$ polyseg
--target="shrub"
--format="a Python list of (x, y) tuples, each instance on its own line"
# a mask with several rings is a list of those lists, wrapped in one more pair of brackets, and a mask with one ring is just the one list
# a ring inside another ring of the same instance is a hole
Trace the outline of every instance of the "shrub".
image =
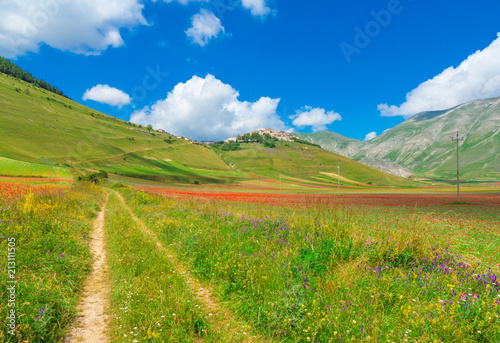
[(102, 181), (103, 180), (108, 178), (108, 173), (105, 171), (99, 171), (98, 173), (94, 173), (83, 176), (78, 176), (77, 181), (88, 181), (94, 184), (100, 184)]

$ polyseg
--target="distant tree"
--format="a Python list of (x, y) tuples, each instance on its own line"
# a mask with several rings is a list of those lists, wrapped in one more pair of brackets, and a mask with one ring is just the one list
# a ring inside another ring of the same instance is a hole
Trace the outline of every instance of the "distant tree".
[(152, 132), (151, 131), (153, 128), (154, 127), (150, 124), (147, 125), (148, 132)]
[(237, 142), (231, 142), (229, 143), (224, 143), (221, 148), (224, 151), (232, 151), (239, 150), (240, 148), (240, 144)]
[(52, 86), (46, 82), (42, 80), (37, 79), (27, 72), (22, 69), (12, 62), (0, 56), (0, 72), (14, 77), (35, 85), (35, 86), (39, 87), (68, 98), (67, 96), (63, 94), (60, 90)]
[(263, 143), (263, 144), (265, 147), (274, 148), (276, 147), (276, 145), (275, 141), (271, 140), (265, 140)]
[(97, 173), (93, 173), (83, 176), (78, 176), (77, 180), (80, 181), (86, 181), (96, 184), (103, 182), (101, 181), (108, 178), (108, 173), (104, 171), (101, 171)]

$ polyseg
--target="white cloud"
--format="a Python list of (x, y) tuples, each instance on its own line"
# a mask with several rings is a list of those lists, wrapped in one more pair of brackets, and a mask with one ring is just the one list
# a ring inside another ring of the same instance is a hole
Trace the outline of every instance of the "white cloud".
[[(173, 2), (178, 2), (184, 5), (186, 5), (190, 2), (207, 2), (210, 0), (163, 0), (163, 1), (168, 3)], [(152, 0), (154, 1), (156, 0)]]
[(187, 36), (191, 38), (193, 42), (201, 46), (205, 46), (211, 38), (217, 37), (221, 31), (224, 32), (224, 28), (221, 24), (220, 19), (216, 17), (213, 13), (204, 9), (201, 9), (200, 13), (194, 15), (191, 19), (192, 27), (186, 31)]
[(251, 11), (252, 15), (256, 16), (260, 16), (262, 17), (267, 15), (271, 12), (270, 8), (266, 6), (266, 1), (264, 0), (242, 0), (242, 6), (247, 9)]
[(83, 94), (82, 100), (93, 100), (100, 103), (106, 104), (120, 108), (125, 105), (130, 104), (131, 100), (130, 96), (124, 92), (116, 88), (110, 87), (109, 85), (105, 85), (99, 84), (88, 90)]
[(10, 58), (16, 58), (30, 52), (38, 52), (41, 45), (46, 44), (54, 48), (75, 53), (87, 55), (96, 55), (110, 47), (117, 47), (125, 45), (120, 33), (120, 28), (131, 28), (141, 25), (149, 25), (141, 13), (144, 6), (140, 0), (51, 0), (45, 1), (31, 0), (0, 1), (0, 55)]
[(500, 96), (500, 33), (498, 33), (498, 38), (489, 46), (482, 51), (478, 51), (471, 55), (456, 68), (450, 67), (445, 70), (434, 78), (423, 83), (406, 95), (406, 101), (400, 106), (390, 106), (383, 104), (378, 105), (378, 109), (382, 116), (402, 116), (409, 117), (413, 115), (424, 111), (439, 110), (444, 110), (475, 99)]
[(300, 127), (311, 126), (314, 132), (325, 130), (326, 126), (334, 122), (342, 119), (339, 113), (331, 111), (326, 112), (325, 109), (319, 108), (313, 108), (309, 106), (306, 106), (300, 110), (296, 110), (296, 115), (289, 117), (293, 120), (292, 125)]
[(177, 84), (164, 100), (157, 101), (154, 105), (132, 113), (130, 121), (144, 125), (151, 124), (155, 127), (163, 129), (174, 134), (183, 136), (198, 140), (221, 140), (258, 129), (264, 127), (279, 129), (286, 129), (285, 125), (276, 113), (277, 106), (280, 100), (263, 97), (255, 102), (240, 101), (238, 92), (231, 86), (220, 81), (213, 76), (209, 74), (204, 78), (194, 76), (186, 82)]
[(375, 132), (371, 132), (369, 133), (368, 133), (365, 137), (364, 141), (368, 141), (376, 137), (377, 135), (377, 133)]

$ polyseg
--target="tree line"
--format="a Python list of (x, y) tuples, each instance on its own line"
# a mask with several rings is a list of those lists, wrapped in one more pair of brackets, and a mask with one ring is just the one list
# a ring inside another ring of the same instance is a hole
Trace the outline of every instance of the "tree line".
[(10, 75), (49, 91), (62, 96), (68, 98), (64, 93), (57, 88), (52, 86), (48, 83), (42, 80), (40, 80), (34, 77), (29, 73), (23, 70), (12, 62), (0, 56), (0, 72)]
[(257, 142), (267, 147), (271, 148), (275, 148), (278, 141), (278, 137), (273, 137), (269, 134), (264, 132), (263, 136), (256, 132), (252, 133), (248, 133), (243, 135), (239, 135), (237, 139), (242, 141), (246, 143), (251, 142)]

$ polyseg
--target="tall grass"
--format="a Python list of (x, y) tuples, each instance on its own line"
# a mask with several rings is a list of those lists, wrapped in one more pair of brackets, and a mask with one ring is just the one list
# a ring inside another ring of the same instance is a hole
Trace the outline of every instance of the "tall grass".
[[(279, 341), (288, 342), (370, 341), (387, 342), (417, 341), (424, 342), (497, 342), (500, 338), (500, 296), (497, 277), (491, 270), (476, 268), (432, 236), (443, 235), (442, 223), (427, 218), (417, 210), (393, 208), (394, 213), (405, 211), (415, 213), (394, 221), (366, 208), (334, 208), (317, 204), (307, 204), (303, 207), (269, 207), (254, 205), (174, 199), (139, 192), (123, 191), (134, 210), (165, 243), (171, 245), (183, 259), (189, 263), (198, 276), (215, 284), (222, 299), (226, 301), (258, 331)], [(363, 225), (374, 220), (384, 220), (374, 225)], [(499, 218), (492, 217), (491, 224)]]
[[(70, 190), (56, 190), (39, 194), (31, 193), (19, 198), (4, 198), (0, 200), (0, 238), (2, 253), (0, 280), (2, 287), (0, 306), (0, 342), (55, 342), (60, 340), (75, 314), (75, 306), (84, 281), (91, 269), (91, 257), (88, 244), (91, 227), (103, 197), (101, 190), (96, 187), (88, 185), (81, 185)], [(9, 275), (7, 273), (7, 245), (9, 240), (15, 239), (16, 293), (16, 307), (8, 307), (6, 288)], [(12, 309), (16, 309), (16, 325), (13, 336), (8, 331), (6, 315)]]
[(111, 303), (111, 311), (113, 315), (111, 322), (111, 342), (219, 342), (223, 341), (217, 333), (213, 331), (198, 301), (190, 291), (185, 278), (177, 272), (165, 252), (159, 250), (153, 238), (145, 233), (140, 228), (120, 202), (116, 194), (112, 192), (108, 205), (106, 215), (107, 237), (112, 294)]

